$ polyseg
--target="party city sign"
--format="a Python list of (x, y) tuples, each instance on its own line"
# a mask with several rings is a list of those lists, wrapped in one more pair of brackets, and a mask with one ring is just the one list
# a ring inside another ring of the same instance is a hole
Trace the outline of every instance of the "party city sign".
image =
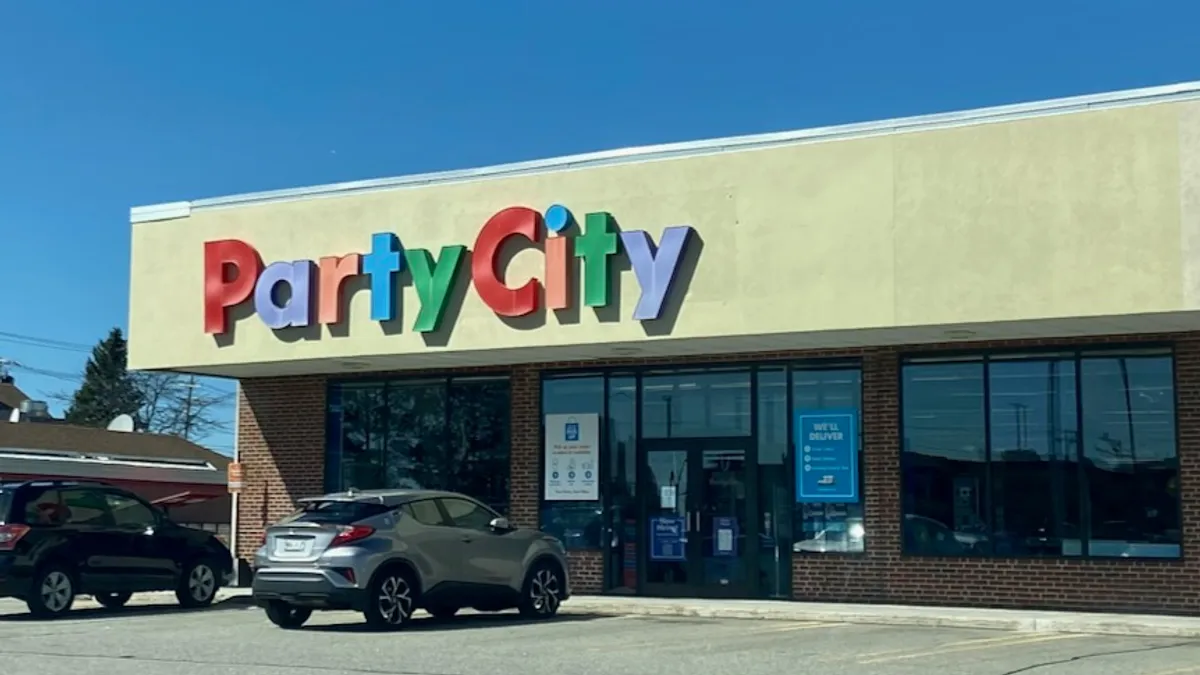
[[(469, 272), (472, 284), (481, 300), (500, 317), (521, 317), (538, 311), (543, 301), (546, 309), (565, 310), (572, 304), (570, 276), (572, 256), (581, 261), (583, 303), (591, 308), (609, 305), (611, 258), (623, 249), (642, 291), (631, 318), (646, 321), (659, 318), (694, 229), (686, 225), (665, 228), (657, 247), (648, 231), (636, 230), (617, 232), (610, 213), (586, 213), (580, 234), (570, 234), (574, 216), (562, 205), (551, 205), (544, 214), (526, 207), (505, 207), (486, 221), (474, 242)], [(463, 245), (443, 246), (436, 257), (427, 249), (405, 247), (395, 233), (382, 232), (371, 235), (370, 252), (264, 264), (260, 252), (250, 244), (234, 238), (204, 243), (204, 329), (209, 334), (224, 334), (229, 328), (228, 310), (252, 299), (257, 316), (272, 330), (342, 322), (343, 316), (342, 290), (346, 281), (366, 275), (369, 283), (371, 320), (385, 323), (397, 317), (398, 275), (408, 270), (420, 304), (412, 330), (431, 333), (439, 328), (468, 249)], [(544, 273), (515, 288), (503, 283), (501, 248), (511, 237), (544, 244)], [(291, 294), (277, 292), (285, 285)]]

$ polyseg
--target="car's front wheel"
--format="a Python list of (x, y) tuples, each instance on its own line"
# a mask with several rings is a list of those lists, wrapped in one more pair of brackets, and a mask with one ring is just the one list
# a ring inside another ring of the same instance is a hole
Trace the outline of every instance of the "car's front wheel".
[(557, 565), (547, 560), (536, 562), (527, 575), (518, 609), (522, 616), (533, 618), (551, 618), (558, 612), (565, 584), (564, 576)]
[(70, 609), (76, 597), (74, 577), (67, 568), (57, 565), (50, 565), (38, 571), (34, 578), (31, 591), (26, 599), (27, 607), (33, 615), (40, 618), (54, 618), (66, 614)]
[(197, 561), (186, 566), (180, 578), (179, 585), (176, 590), (176, 595), (180, 605), (186, 608), (196, 608), (205, 607), (212, 604), (218, 589), (217, 574), (213, 566), (206, 561)]
[(379, 572), (368, 588), (368, 596), (366, 606), (363, 612), (368, 625), (374, 629), (389, 630), (398, 630), (406, 626), (411, 620), (415, 606), (417, 588), (410, 572), (401, 567), (390, 567)]
[(298, 629), (311, 617), (312, 609), (297, 607), (281, 601), (272, 601), (266, 605), (266, 615), (272, 623), (284, 629)]
[(94, 595), (95, 601), (104, 607), (112, 609), (120, 608), (125, 606), (131, 598), (132, 593), (101, 593)]

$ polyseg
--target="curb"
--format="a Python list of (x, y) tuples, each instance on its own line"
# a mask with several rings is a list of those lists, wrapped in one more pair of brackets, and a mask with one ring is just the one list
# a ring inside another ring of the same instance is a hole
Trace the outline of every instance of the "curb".
[[(562, 605), (561, 613), (575, 615), (626, 616), (781, 621), (934, 628), (953, 628), (1028, 633), (1057, 633), (1141, 637), (1200, 639), (1200, 618), (1195, 617), (1028, 611), (922, 607), (918, 606), (816, 605), (810, 603), (741, 601), (719, 602), (701, 600), (663, 601), (641, 598), (623, 598), (617, 601), (601, 596), (576, 596)], [(211, 609), (232, 609), (253, 607), (249, 588), (226, 588), (219, 591)], [(169, 592), (135, 593), (128, 606), (176, 605), (174, 594)], [(76, 607), (101, 607), (89, 597), (80, 597)]]
[(935, 628), (952, 628), (1031, 633), (1059, 633), (1146, 637), (1200, 638), (1200, 619), (1187, 617), (1153, 616), (1126, 618), (1121, 615), (1082, 614), (1077, 616), (1047, 612), (1045, 617), (1023, 612), (1020, 616), (1002, 616), (1010, 612), (1005, 610), (979, 610), (980, 616), (955, 615), (952, 609), (940, 613), (935, 609), (916, 607), (902, 607), (895, 611), (884, 609), (857, 608), (842, 610), (822, 610), (808, 608), (798, 602), (794, 607), (781, 602), (779, 608), (745, 607), (692, 606), (685, 603), (605, 603), (588, 600), (581, 602), (569, 601), (562, 606), (562, 613), (616, 616), (646, 616), (785, 621)]

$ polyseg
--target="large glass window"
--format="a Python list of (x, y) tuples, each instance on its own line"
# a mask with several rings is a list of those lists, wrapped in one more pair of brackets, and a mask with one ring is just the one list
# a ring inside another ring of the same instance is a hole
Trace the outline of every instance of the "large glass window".
[(1175, 419), (1173, 357), (1166, 352), (1108, 354), (1070, 353), (991, 356), (953, 362), (907, 362), (902, 369), (903, 449), (902, 456), (903, 548), (909, 554), (959, 555), (1177, 557), (1181, 554)]
[(509, 491), (509, 448), (510, 394), (508, 378), (447, 378), (335, 384), (330, 387), (327, 432), (326, 488), (332, 490), (393, 488), (450, 490), (470, 495), (502, 513), (507, 510)]
[(647, 374), (643, 379), (643, 438), (670, 438), (740, 436), (751, 436), (751, 419), (750, 372), (746, 368), (734, 371), (675, 371), (664, 374)]
[(637, 471), (637, 412), (636, 377), (628, 374), (610, 375), (608, 384), (607, 431), (606, 445), (609, 464), (608, 478), (602, 487), (609, 505), (611, 535), (606, 543), (610, 548), (605, 589), (619, 593), (633, 593), (637, 586), (638, 534), (637, 526), (638, 508), (636, 501)]
[[(602, 501), (543, 501), (541, 512), (541, 529), (558, 537), (567, 549), (599, 549), (602, 545), (602, 532), (604, 528)], [(542, 401), (543, 415), (556, 414), (595, 414), (599, 416), (603, 428), (604, 410), (604, 375), (583, 375), (543, 380)]]
[[(841, 502), (806, 502), (796, 504), (795, 520), (799, 525), (795, 533), (794, 551), (805, 553), (860, 553), (864, 552), (865, 528), (862, 490), (863, 478), (861, 414), (855, 416), (858, 427), (857, 440), (857, 501), (849, 503)], [(791, 371), (792, 411), (811, 412), (838, 410), (861, 411), (861, 368), (810, 368), (796, 367)]]

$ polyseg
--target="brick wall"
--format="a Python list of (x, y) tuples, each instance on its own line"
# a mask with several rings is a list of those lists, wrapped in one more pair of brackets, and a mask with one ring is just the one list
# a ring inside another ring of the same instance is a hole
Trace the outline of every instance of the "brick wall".
[[(1190, 558), (1180, 561), (981, 559), (945, 559), (902, 556), (900, 546), (899, 352), (1116, 343), (1170, 340), (1176, 342), (1178, 415), (1185, 557), (1200, 534), (1200, 333), (1183, 336), (1147, 336), (975, 344), (927, 345), (908, 350), (864, 349), (673, 359), (672, 364), (857, 356), (863, 358), (864, 505), (867, 537), (864, 555), (819, 554), (796, 555), (793, 560), (793, 597), (798, 600), (1117, 610), (1150, 610), (1200, 614), (1200, 565)], [(263, 522), (285, 515), (297, 497), (318, 493), (323, 489), (325, 379), (317, 376), (243, 381), (239, 410), (241, 460), (246, 464), (246, 487), (239, 502), (239, 553), (246, 557), (258, 544)], [(509, 517), (516, 525), (537, 526), (540, 489), (540, 377), (542, 370), (650, 363), (636, 359), (579, 364), (557, 363), (512, 368), (511, 492)], [(570, 562), (576, 593), (599, 593), (603, 579), (599, 552), (571, 552)]]
[(326, 405), (326, 380), (322, 377), (291, 377), (281, 378), (242, 380), (238, 402), (238, 457), (244, 466), (244, 488), (239, 497), (238, 512), (237, 555), (248, 560), (260, 544), (264, 523), (279, 519), (291, 511), (297, 499), (319, 494), (323, 491)]

